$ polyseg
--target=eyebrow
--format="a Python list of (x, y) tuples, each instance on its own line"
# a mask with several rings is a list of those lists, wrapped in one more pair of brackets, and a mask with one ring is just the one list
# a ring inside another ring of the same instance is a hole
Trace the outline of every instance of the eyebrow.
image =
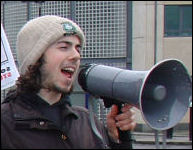
[[(61, 44), (62, 43), (70, 45), (73, 45), (73, 43), (69, 41), (67, 41), (61, 40), (63, 41), (58, 41), (57, 44)], [(79, 44), (76, 45), (81, 47), (81, 45)]]
[(67, 44), (72, 45), (72, 42), (66, 41), (58, 41), (57, 44), (63, 43)]

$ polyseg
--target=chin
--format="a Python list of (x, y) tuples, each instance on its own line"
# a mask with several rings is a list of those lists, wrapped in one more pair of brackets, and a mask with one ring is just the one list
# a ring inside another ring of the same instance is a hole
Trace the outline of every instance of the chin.
[(71, 94), (72, 93), (74, 88), (73, 85), (72, 86), (64, 88), (60, 87), (55, 86), (57, 87), (55, 87), (55, 91), (59, 92), (60, 93), (67, 94)]

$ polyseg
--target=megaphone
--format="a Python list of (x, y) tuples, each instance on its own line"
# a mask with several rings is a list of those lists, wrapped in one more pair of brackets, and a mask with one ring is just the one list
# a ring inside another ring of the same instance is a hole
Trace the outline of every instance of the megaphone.
[(167, 59), (162, 61), (161, 61), (155, 65), (148, 71), (139, 71), (127, 70), (104, 65), (92, 64), (85, 65), (80, 71), (78, 77), (78, 81), (82, 88), (87, 92), (96, 97), (111, 99), (123, 103), (129, 103), (140, 109), (144, 120), (152, 129), (159, 130), (165, 130), (173, 127), (183, 118), (187, 111), (189, 107), (189, 102), (192, 97), (192, 83), (191, 78), (182, 62), (176, 59)]

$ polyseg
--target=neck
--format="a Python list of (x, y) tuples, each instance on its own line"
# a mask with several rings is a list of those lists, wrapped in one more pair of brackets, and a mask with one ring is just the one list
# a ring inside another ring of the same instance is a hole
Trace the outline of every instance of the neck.
[(41, 98), (51, 105), (57, 102), (61, 99), (62, 94), (58, 92), (47, 90), (49, 89), (40, 89), (39, 93), (38, 94)]

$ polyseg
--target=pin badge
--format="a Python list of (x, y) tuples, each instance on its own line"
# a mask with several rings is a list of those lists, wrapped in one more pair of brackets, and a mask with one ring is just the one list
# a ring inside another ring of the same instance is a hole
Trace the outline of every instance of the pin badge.
[(63, 24), (63, 28), (66, 32), (67, 33), (75, 33), (76, 30), (74, 26), (70, 23), (67, 22)]

